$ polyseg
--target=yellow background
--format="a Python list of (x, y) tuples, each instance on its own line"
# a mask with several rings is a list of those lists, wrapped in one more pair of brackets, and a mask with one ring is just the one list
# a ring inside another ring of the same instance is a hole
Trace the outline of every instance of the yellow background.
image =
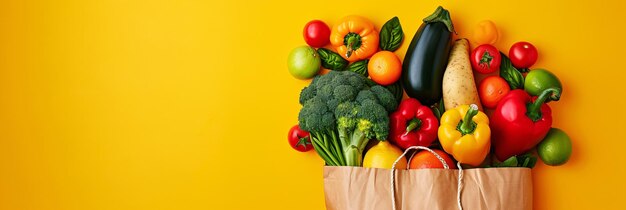
[(506, 1), (347, 1), (330, 0), (269, 2), (261, 1), (136, 1), (114, 0), (106, 1), (58, 0), (54, 1), (3, 1), (0, 5), (0, 209), (323, 209), (322, 161), (313, 153), (297, 153), (288, 146), (286, 136), (288, 129), (297, 122), (299, 90), (308, 83), (294, 79), (286, 71), (286, 57), (291, 49), (304, 43), (301, 30), (306, 22), (313, 19), (322, 19), (331, 25), (344, 15), (356, 14), (368, 17), (379, 27), (391, 17), (398, 15), (406, 35), (404, 44), (396, 53), (402, 58), (420, 22), (440, 4), (449, 9), (460, 36), (467, 36), (471, 26), (484, 19), (494, 20), (500, 27), (503, 37), (496, 45), (505, 52), (513, 42), (525, 40), (535, 43), (541, 55), (535, 67), (544, 67), (556, 73), (562, 80), (565, 89), (561, 102), (552, 103), (556, 127), (563, 128), (573, 139), (574, 153), (569, 163), (561, 167), (550, 167), (540, 164), (533, 170), (535, 193), (535, 209), (623, 209), (623, 195), (626, 188), (625, 127), (625, 108), (624, 25), (626, 5), (620, 1), (599, 1), (595, 2), (530, 0), (517, 3)]

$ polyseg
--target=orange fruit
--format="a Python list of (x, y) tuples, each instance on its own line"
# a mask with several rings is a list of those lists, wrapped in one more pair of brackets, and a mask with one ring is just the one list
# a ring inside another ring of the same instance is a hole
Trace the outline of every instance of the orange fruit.
[(400, 60), (393, 52), (387, 51), (380, 51), (373, 55), (370, 59), (368, 63), (368, 73), (371, 79), (375, 82), (381, 85), (390, 85), (396, 82), (400, 78), (402, 69), (402, 65)]
[[(378, 143), (368, 150), (363, 159), (363, 167), (368, 168), (378, 168), (391, 169), (393, 164), (397, 158), (403, 154), (402, 150), (386, 141), (379, 141)], [(402, 157), (395, 167), (397, 169), (406, 169), (407, 163), (406, 158)]]
[(487, 20), (484, 20), (480, 22), (474, 27), (472, 39), (472, 40), (477, 46), (479, 45), (486, 44), (490, 44), (492, 45), (496, 43), (500, 35), (498, 30), (495, 24), (491, 21)]
[[(415, 154), (410, 161), (409, 169), (413, 169), (436, 168), (444, 168), (444, 166), (441, 162), (435, 155), (430, 152), (426, 150), (422, 150)], [(456, 167), (452, 158), (448, 154), (441, 150), (435, 149), (431, 149), (436, 153), (443, 158), (446, 163), (450, 169), (455, 169)]]
[(481, 81), (479, 88), (479, 96), (482, 103), (485, 107), (492, 109), (496, 108), (497, 104), (503, 97), (509, 93), (510, 87), (506, 81), (502, 78), (498, 76), (489, 76)]

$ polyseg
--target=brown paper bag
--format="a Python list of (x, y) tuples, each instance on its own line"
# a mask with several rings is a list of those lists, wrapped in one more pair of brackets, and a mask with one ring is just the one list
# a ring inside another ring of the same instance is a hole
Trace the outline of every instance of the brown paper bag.
[[(460, 202), (463, 210), (532, 210), (532, 183), (531, 170), (527, 168), (478, 168), (462, 170), (463, 174), (461, 181), (462, 185)], [(392, 209), (391, 186), (391, 170), (383, 169), (341, 166), (337, 167), (325, 166), (324, 171), (324, 186), (326, 206), (327, 210), (383, 210)], [(395, 205), (397, 210), (411, 210), (434, 209), (452, 210), (459, 209), (457, 197), (458, 187), (458, 170), (446, 169), (415, 169), (411, 170), (395, 170)]]

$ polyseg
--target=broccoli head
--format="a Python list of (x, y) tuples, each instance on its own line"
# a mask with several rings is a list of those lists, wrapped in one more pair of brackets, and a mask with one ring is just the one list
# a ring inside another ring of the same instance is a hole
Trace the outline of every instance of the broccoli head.
[(320, 156), (330, 165), (343, 164), (353, 166), (360, 166), (362, 159), (362, 151), (369, 140), (374, 138), (383, 140), (387, 138), (389, 131), (389, 120), (388, 115), (396, 109), (397, 103), (393, 95), (385, 88), (376, 84), (369, 79), (359, 74), (348, 71), (332, 71), (325, 75), (316, 76), (308, 87), (304, 88), (301, 92), (299, 101), (303, 106), (299, 114), (299, 123), (301, 128), (310, 132), (314, 147)]

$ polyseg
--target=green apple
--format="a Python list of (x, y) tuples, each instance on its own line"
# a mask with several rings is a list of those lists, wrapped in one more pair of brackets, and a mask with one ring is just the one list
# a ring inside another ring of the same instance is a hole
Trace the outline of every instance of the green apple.
[(309, 79), (314, 77), (319, 72), (321, 65), (321, 60), (315, 49), (311, 47), (307, 46), (301, 46), (296, 48), (291, 51), (288, 57), (288, 69), (291, 75), (298, 79)]

